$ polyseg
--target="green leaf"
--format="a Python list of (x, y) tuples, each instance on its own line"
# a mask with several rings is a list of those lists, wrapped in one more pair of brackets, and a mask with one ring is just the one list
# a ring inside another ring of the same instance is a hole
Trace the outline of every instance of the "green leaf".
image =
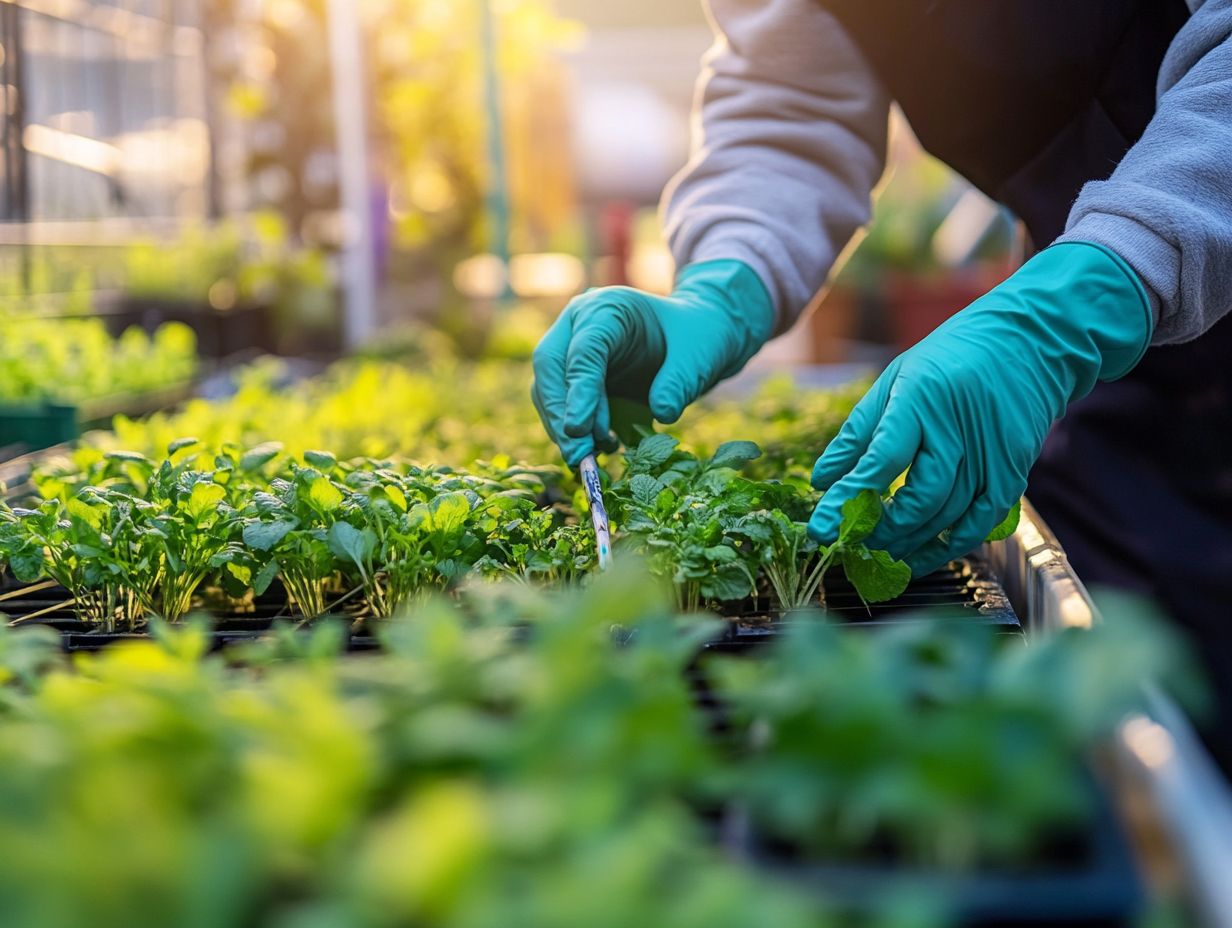
[(267, 442), (253, 448), (244, 453), (239, 462), (240, 469), (247, 472), (252, 472), (260, 469), (281, 452), (283, 446), (277, 442)]
[(44, 574), (45, 558), (43, 547), (36, 545), (30, 545), (21, 548), (11, 556), (8, 563), (11, 571), (18, 581), (24, 583), (32, 583), (42, 579)]
[(739, 553), (734, 549), (725, 545), (716, 545), (704, 548), (704, 555), (708, 561), (720, 563), (730, 563), (739, 560)]
[(146, 456), (136, 452), (119, 450), (107, 452), (105, 456), (107, 460), (131, 463), (136, 463), (149, 464), (150, 462)]
[(626, 457), (630, 470), (635, 473), (643, 473), (653, 469), (666, 462), (671, 456), (678, 443), (677, 439), (670, 435), (664, 434), (654, 434), (646, 438), (631, 452)]
[(362, 531), (347, 522), (338, 522), (331, 526), (327, 537), (329, 548), (335, 555), (349, 560), (362, 567), (366, 565), (375, 547), (376, 537), (374, 533), (366, 529)]
[(249, 566), (232, 561), (225, 563), (225, 571), (241, 583), (247, 585), (251, 583), (252, 577), (252, 571)]
[(184, 437), (173, 441), (168, 445), (167, 452), (168, 456), (174, 455), (178, 451), (191, 446), (195, 445), (199, 443), (199, 439), (195, 437)]
[(337, 459), (335, 455), (326, 451), (310, 450), (303, 453), (304, 460), (310, 465), (323, 471), (327, 471), (335, 467), (337, 463)]
[(725, 564), (703, 580), (700, 586), (704, 598), (728, 601), (741, 599), (750, 594), (752, 589), (749, 577), (739, 564)]
[(838, 540), (841, 545), (849, 545), (861, 542), (871, 534), (880, 520), (882, 513), (882, 501), (880, 496), (875, 490), (865, 489), (843, 503), (841, 510), (842, 516)]
[(384, 487), (384, 492), (386, 496), (394, 506), (402, 512), (408, 512), (408, 501), (403, 491), (397, 485), (389, 484)]
[(892, 600), (903, 593), (911, 579), (911, 570), (904, 562), (895, 560), (885, 551), (869, 549), (860, 543), (843, 548), (841, 553), (844, 570), (862, 600), (869, 604)]
[(69, 499), (66, 507), (70, 518), (82, 521), (97, 531), (101, 530), (103, 514), (100, 510), (93, 507), (78, 498)]
[(768, 545), (774, 538), (775, 532), (774, 523), (763, 516), (755, 513), (740, 519), (734, 527), (734, 532), (754, 543)]
[(260, 595), (266, 592), (275, 577), (279, 571), (279, 563), (272, 559), (262, 566), (262, 567), (254, 577), (252, 581), (252, 588), (255, 594)]
[(272, 522), (251, 521), (244, 525), (242, 535), (244, 543), (254, 549), (262, 551), (269, 551), (286, 537), (288, 533), (297, 527), (297, 522), (293, 520), (280, 520)]
[(460, 563), (454, 559), (445, 559), (435, 565), (436, 572), (444, 579), (451, 581), (459, 579), (467, 574), (467, 568), (465, 564)]
[(662, 486), (659, 480), (647, 474), (637, 474), (630, 479), (629, 488), (633, 499), (639, 504), (646, 507), (653, 506)]
[(713, 468), (723, 467), (730, 468), (738, 468), (751, 461), (760, 457), (762, 452), (758, 445), (750, 441), (729, 441), (720, 445), (706, 466)]
[(323, 512), (331, 512), (340, 506), (344, 498), (342, 493), (328, 477), (318, 477), (310, 484), (308, 494), (309, 501)]
[(465, 494), (457, 492), (440, 495), (433, 499), (428, 506), (429, 517), (426, 521), (426, 525), (429, 530), (443, 534), (448, 534), (456, 531), (464, 526), (471, 511), (470, 501)]
[(1012, 536), (1017, 529), (1021, 516), (1021, 498), (1014, 503), (1005, 518), (990, 533), (986, 539), (987, 543), (1005, 540)]
[(665, 516), (675, 511), (680, 496), (670, 487), (665, 487), (657, 496), (654, 503), (655, 513), (660, 516)]
[(194, 520), (199, 520), (207, 513), (215, 509), (225, 496), (225, 488), (212, 482), (199, 482), (193, 485), (187, 504), (187, 510)]

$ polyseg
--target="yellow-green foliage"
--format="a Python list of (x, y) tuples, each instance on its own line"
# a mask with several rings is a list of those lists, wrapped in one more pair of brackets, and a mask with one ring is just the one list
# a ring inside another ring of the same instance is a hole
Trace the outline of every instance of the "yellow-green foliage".
[(0, 402), (35, 402), (47, 400), (77, 404), (117, 394), (134, 393), (186, 383), (192, 379), (197, 363), (195, 334), (187, 326), (171, 322), (160, 327), (152, 337), (136, 327), (128, 329), (118, 338), (111, 337), (101, 319), (48, 320), (28, 318), (6, 322), (0, 340)]
[[(691, 815), (688, 798), (717, 763), (682, 670), (692, 651), (691, 638), (677, 634), (654, 584), (625, 576), (579, 597), (532, 603), (544, 633), (527, 647), (511, 647), (498, 615), (479, 620), (434, 603), (391, 632), (385, 656), (336, 661), (337, 628), (324, 625), (310, 637), (289, 633), (248, 654), (253, 670), (235, 669), (204, 655), (207, 639), (196, 626), (162, 634), (164, 642), (123, 645), (68, 667), (52, 656), (44, 635), (0, 630), (0, 744), (0, 897), (7, 924), (45, 928), (207, 928), (316, 926), (462, 928), (619, 928), (641, 924), (672, 928), (818, 928), (836, 923), (791, 890), (760, 884), (754, 872), (727, 861)], [(627, 648), (611, 649), (605, 631), (615, 621), (647, 632)]]
[[(342, 362), (320, 377), (277, 389), (280, 367), (274, 362), (250, 368), (235, 396), (221, 401), (193, 400), (178, 411), (156, 414), (140, 421), (117, 417), (112, 432), (89, 435), (86, 444), (107, 450), (125, 449), (156, 458), (175, 440), (192, 435), (206, 448), (220, 448), (228, 442), (246, 447), (276, 441), (293, 457), (314, 449), (328, 449), (340, 458), (404, 456), (427, 463), (467, 466), (478, 460), (558, 463), (559, 454), (546, 435), (528, 398), (532, 375), (528, 363), (500, 360), (469, 362), (439, 357), (408, 365), (384, 361)], [(669, 431), (681, 438), (685, 447), (707, 457), (724, 441), (749, 438), (762, 446), (766, 456), (753, 463), (748, 474), (760, 479), (805, 478), (815, 459), (835, 433), (862, 392), (863, 384), (832, 390), (803, 390), (786, 377), (770, 379), (750, 396), (729, 396), (703, 400)]]

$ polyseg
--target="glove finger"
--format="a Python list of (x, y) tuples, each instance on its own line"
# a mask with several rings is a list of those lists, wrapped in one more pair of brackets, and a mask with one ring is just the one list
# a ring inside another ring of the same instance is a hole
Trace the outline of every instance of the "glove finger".
[(600, 394), (599, 402), (594, 421), (592, 435), (596, 447), (604, 451), (610, 451), (615, 450), (619, 447), (619, 443), (612, 434), (610, 404), (607, 394), (605, 392)]
[(883, 490), (911, 465), (919, 450), (922, 439), (922, 432), (918, 419), (906, 404), (891, 405), (881, 420), (865, 452), (851, 471), (831, 486), (818, 504), (808, 524), (808, 532), (813, 539), (826, 544), (837, 538), (842, 516), (842, 504), (864, 489)]
[(907, 474), (905, 483), (886, 503), (882, 519), (868, 541), (870, 547), (892, 549), (896, 540), (908, 538), (931, 521), (945, 507), (953, 491), (962, 457), (960, 449), (944, 450), (926, 444), (921, 449)]
[(567, 309), (556, 320), (536, 347), (532, 356), (533, 381), (531, 391), (532, 399), (549, 436), (559, 444), (567, 437), (564, 431), (564, 417), (566, 401), (565, 363), (572, 334), (572, 314)]
[(899, 535), (888, 542), (886, 549), (893, 557), (904, 559), (937, 540), (941, 533), (952, 528), (968, 509), (979, 493), (979, 489), (964, 467), (962, 458), (956, 464), (956, 474), (945, 502), (931, 518), (907, 533)]
[(1002, 506), (986, 493), (976, 499), (954, 525), (947, 539), (937, 539), (929, 542), (906, 559), (914, 576), (921, 576), (934, 571), (950, 561), (964, 556), (976, 548), (1009, 510), (1009, 506)]
[(595, 444), (592, 435), (581, 438), (573, 438), (564, 434), (555, 432), (549, 423), (561, 421), (559, 412), (554, 412), (546, 406), (544, 397), (537, 384), (532, 387), (531, 395), (533, 403), (551, 438), (558, 446), (564, 459), (569, 467), (576, 468), (585, 456), (594, 452)]
[(564, 367), (566, 394), (564, 417), (564, 431), (568, 436), (579, 437), (593, 432), (601, 398), (606, 395), (606, 383), (609, 360), (624, 335), (625, 329), (621, 321), (619, 307), (614, 307), (608, 312), (593, 315), (576, 326), (568, 346)]
[(675, 423), (681, 416), (685, 408), (705, 392), (713, 383), (715, 365), (704, 359), (699, 359), (695, 353), (675, 351), (669, 346), (662, 366), (652, 382), (648, 395), (648, 403), (655, 419), (664, 424)]
[(868, 447), (879, 420), (887, 405), (892, 376), (887, 369), (855, 406), (835, 437), (827, 446), (815, 463), (810, 484), (815, 488), (823, 491), (828, 489), (855, 466)]

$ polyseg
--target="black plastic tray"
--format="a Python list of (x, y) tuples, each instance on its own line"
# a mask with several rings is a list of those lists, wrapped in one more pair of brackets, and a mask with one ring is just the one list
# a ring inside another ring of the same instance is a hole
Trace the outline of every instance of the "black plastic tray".
[[(19, 626), (40, 626), (52, 628), (60, 632), (65, 651), (96, 651), (118, 642), (149, 640), (149, 634), (140, 628), (109, 630), (80, 620), (71, 607), (66, 605), (26, 622), (21, 617), (43, 611), (64, 603), (69, 597), (68, 591), (60, 587), (49, 587), (27, 595), (0, 601), (0, 614)], [(285, 591), (276, 583), (262, 596), (257, 598), (242, 612), (205, 609), (199, 611), (211, 616), (215, 623), (211, 633), (214, 650), (261, 637), (270, 631), (277, 620), (298, 621), (300, 617), (287, 611)], [(364, 631), (349, 637), (348, 650), (363, 651), (377, 649), (375, 637)], [(0, 582), (0, 595), (19, 590), (24, 586), (4, 577)]]
[(1147, 894), (1124, 831), (1107, 797), (1092, 783), (1094, 817), (1079, 849), (1062, 864), (1046, 863), (1016, 871), (988, 870), (963, 874), (892, 866), (888, 863), (810, 861), (772, 848), (751, 831), (738, 812), (730, 812), (720, 831), (729, 850), (767, 873), (848, 912), (871, 913), (887, 899), (918, 899), (923, 905), (935, 905), (949, 924), (971, 928), (1050, 925), (1071, 928), (1108, 928), (1133, 925), (1143, 912)]
[[(810, 611), (823, 611), (827, 618), (858, 626), (878, 626), (914, 621), (954, 620), (993, 626), (1008, 633), (1021, 634), (1023, 626), (1004, 589), (987, 562), (978, 553), (948, 564), (934, 573), (912, 580), (902, 595), (885, 603), (865, 604), (840, 571), (831, 569), (826, 578), (826, 596), (824, 608)], [(726, 640), (741, 641), (772, 638), (797, 618), (770, 607), (766, 598), (751, 599), (726, 604), (721, 613), (731, 620)]]
[[(1023, 928), (1047, 924), (1067, 928), (1109, 928), (1135, 925), (1144, 910), (1147, 892), (1126, 834), (1107, 794), (1093, 775), (1089, 779), (1092, 802), (1091, 827), (1059, 841), (1046, 861), (1014, 871), (990, 868), (964, 873), (912, 868), (881, 859), (834, 861), (812, 859), (760, 835), (742, 808), (725, 808), (718, 822), (707, 822), (728, 853), (761, 869), (768, 878), (784, 881), (853, 916), (872, 916), (886, 899), (903, 899), (931, 906), (954, 928)], [(741, 751), (744, 738), (711, 686), (705, 668), (706, 653), (718, 652), (754, 655), (777, 635), (772, 629), (761, 636), (731, 638), (710, 643), (686, 671), (696, 704), (702, 709), (712, 738), (729, 750)]]

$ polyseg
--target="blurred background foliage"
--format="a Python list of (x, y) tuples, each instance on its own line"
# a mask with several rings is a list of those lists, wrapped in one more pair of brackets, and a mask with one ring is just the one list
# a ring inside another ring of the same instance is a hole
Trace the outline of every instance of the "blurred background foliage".
[[(95, 69), (82, 65), (73, 43), (95, 28), (20, 5), (31, 81), (25, 113), (28, 171), (0, 199), (12, 224), (0, 244), (0, 318), (102, 315), (114, 338), (133, 324), (150, 331), (170, 320), (193, 326), (205, 357), (258, 352), (335, 355), (341, 350), (355, 267), (342, 259), (359, 223), (370, 235), (377, 333), (428, 321), (447, 333), (464, 354), (490, 351), (495, 319), (515, 309), (530, 342), (578, 290), (615, 283), (665, 291), (674, 272), (655, 217), (659, 190), (688, 155), (690, 106), (701, 55), (713, 39), (700, 4), (604, 3), (599, 0), (366, 0), (346, 8), (358, 17), (367, 159), (360, 169), (368, 194), (359, 216), (344, 202), (329, 0), (182, 0), (166, 20), (132, 18), (106, 33), (111, 58)], [(821, 362), (881, 363), (1005, 273), (1014, 238), (1008, 218), (922, 150), (897, 114), (873, 223), (848, 252), (820, 308), (755, 360), (754, 368)], [(153, 99), (111, 114), (115, 86), (132, 98), (152, 84)], [(62, 84), (71, 89), (53, 101), (39, 88)], [(126, 76), (118, 85), (102, 85), (117, 68)], [(135, 51), (138, 32), (154, 48)]]

